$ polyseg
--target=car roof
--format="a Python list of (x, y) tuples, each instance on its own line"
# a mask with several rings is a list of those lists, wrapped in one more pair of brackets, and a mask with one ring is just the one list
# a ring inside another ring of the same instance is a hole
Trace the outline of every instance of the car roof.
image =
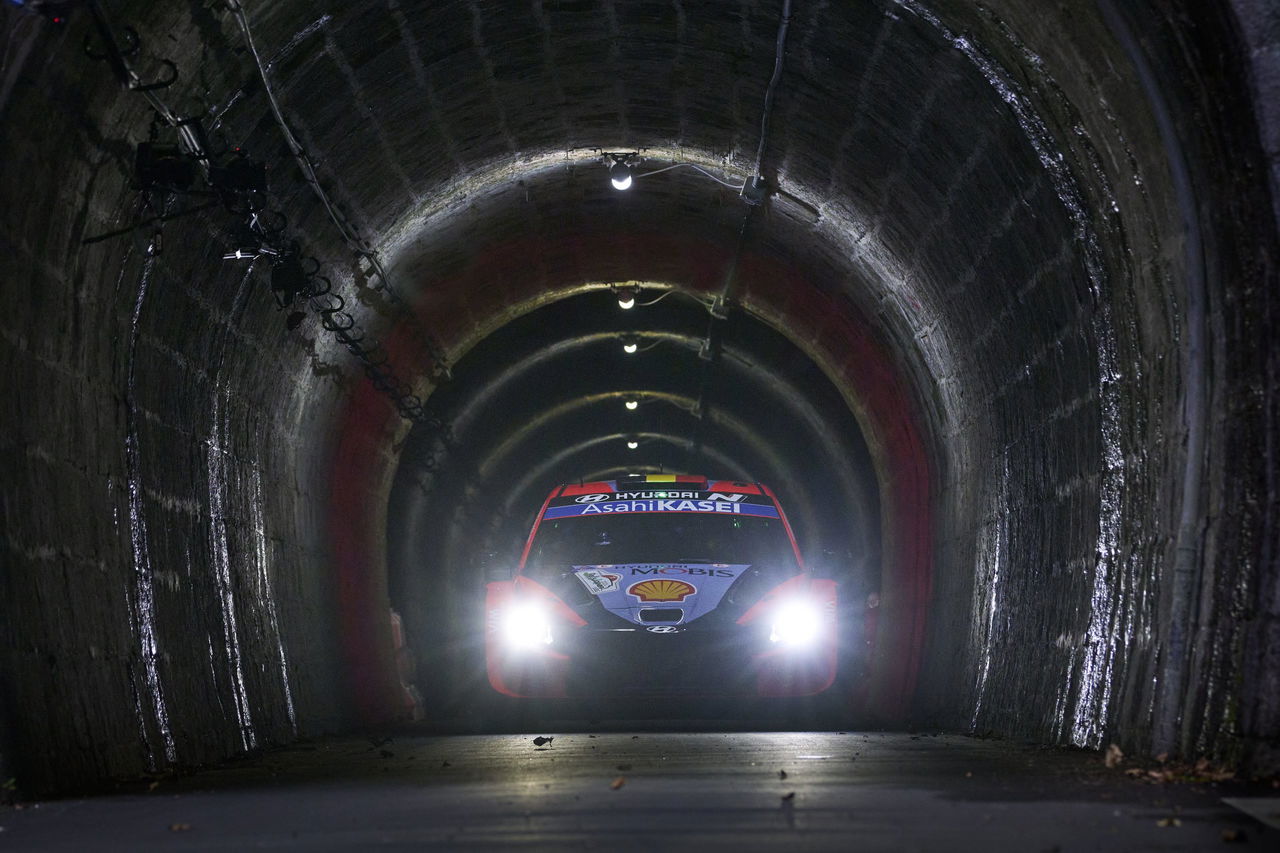
[(746, 494), (767, 494), (760, 484), (724, 479), (715, 479), (702, 475), (660, 474), (631, 474), (612, 480), (585, 481), (557, 486), (552, 492), (553, 496), (571, 496), (587, 494), (615, 493), (632, 489), (657, 486), (682, 487), (691, 491), (731, 491)]

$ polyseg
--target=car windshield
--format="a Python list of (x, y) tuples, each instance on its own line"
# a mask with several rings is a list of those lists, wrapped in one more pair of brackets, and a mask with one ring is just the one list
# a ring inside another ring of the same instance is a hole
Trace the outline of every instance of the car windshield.
[(532, 546), (524, 574), (542, 583), (560, 576), (570, 566), (661, 562), (749, 564), (770, 569), (769, 574), (787, 578), (799, 571), (792, 546), (780, 519), (723, 514), (672, 512), (655, 512), (551, 519), (542, 521)]

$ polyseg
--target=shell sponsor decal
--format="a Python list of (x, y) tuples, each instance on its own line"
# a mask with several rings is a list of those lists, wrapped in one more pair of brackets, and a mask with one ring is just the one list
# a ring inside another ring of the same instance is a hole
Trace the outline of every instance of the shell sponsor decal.
[(686, 581), (665, 579), (651, 579), (638, 582), (628, 588), (628, 593), (643, 602), (680, 602), (697, 591), (696, 587)]
[(574, 573), (591, 594), (598, 595), (605, 592), (617, 590), (621, 575), (613, 572), (606, 572), (599, 569), (582, 569)]

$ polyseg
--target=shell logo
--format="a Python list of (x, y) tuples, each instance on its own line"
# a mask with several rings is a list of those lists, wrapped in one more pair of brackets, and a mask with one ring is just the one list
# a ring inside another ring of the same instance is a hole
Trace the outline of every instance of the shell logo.
[(679, 602), (696, 592), (696, 588), (691, 584), (684, 581), (668, 579), (649, 579), (631, 585), (627, 590), (629, 594), (634, 596), (643, 602)]

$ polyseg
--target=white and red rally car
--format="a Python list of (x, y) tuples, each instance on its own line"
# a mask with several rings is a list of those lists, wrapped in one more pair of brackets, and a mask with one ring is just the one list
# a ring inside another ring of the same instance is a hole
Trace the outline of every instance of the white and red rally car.
[(557, 486), (542, 505), (512, 580), (490, 583), (487, 590), (486, 655), (488, 678), (494, 690), (515, 697), (627, 696), (720, 693), (772, 697), (818, 694), (832, 684), (836, 669), (836, 583), (811, 577), (805, 568), (788, 521), (771, 490), (765, 485), (681, 475), (652, 474)]

